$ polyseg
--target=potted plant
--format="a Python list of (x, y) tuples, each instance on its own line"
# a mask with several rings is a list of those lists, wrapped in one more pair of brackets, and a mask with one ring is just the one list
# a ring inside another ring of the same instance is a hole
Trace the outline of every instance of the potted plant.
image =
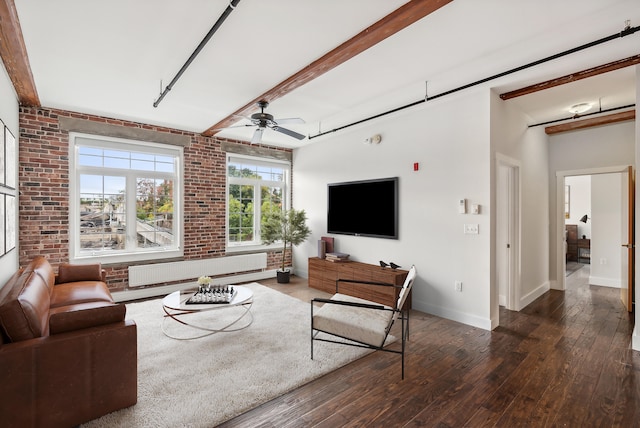
[(299, 210), (291, 209), (289, 210), (270, 210), (262, 217), (261, 234), (263, 244), (268, 245), (278, 242), (282, 242), (282, 260), (281, 267), (277, 272), (278, 283), (288, 283), (290, 272), (285, 266), (287, 245), (291, 250), (292, 247), (301, 243), (312, 233), (306, 224), (306, 214), (304, 210)]

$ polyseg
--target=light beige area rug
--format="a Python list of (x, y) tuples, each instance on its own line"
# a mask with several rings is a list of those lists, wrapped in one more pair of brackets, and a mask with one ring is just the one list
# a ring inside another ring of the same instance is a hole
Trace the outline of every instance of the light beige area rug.
[[(310, 360), (310, 304), (291, 297), (256, 283), (246, 285), (254, 291), (254, 302), (252, 307), (253, 323), (246, 329), (228, 333), (219, 333), (193, 340), (175, 340), (164, 335), (161, 328), (164, 314), (160, 299), (127, 305), (127, 317), (136, 321), (138, 330), (138, 403), (134, 406), (110, 414), (82, 426), (85, 427), (212, 427), (291, 390), (365, 355), (369, 350), (326, 343), (315, 347), (314, 360)], [(228, 308), (189, 316), (216, 317), (205, 321), (218, 322), (222, 325), (235, 317), (239, 308)], [(168, 319), (165, 325), (173, 334), (190, 333), (185, 327)]]

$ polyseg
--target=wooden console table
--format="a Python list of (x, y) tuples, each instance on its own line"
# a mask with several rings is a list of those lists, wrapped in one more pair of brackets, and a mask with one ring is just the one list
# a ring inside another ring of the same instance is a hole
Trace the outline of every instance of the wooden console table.
[(578, 256), (577, 261), (580, 263), (590, 264), (590, 239), (577, 239)]
[[(385, 268), (375, 265), (352, 261), (348, 262), (333, 262), (315, 257), (310, 257), (308, 263), (308, 281), (309, 287), (321, 290), (332, 294), (336, 292), (336, 279), (365, 281), (387, 283), (402, 286), (409, 271), (399, 269), (393, 270), (389, 267)], [(394, 307), (397, 299), (399, 289), (362, 284), (348, 283), (340, 283), (340, 289), (341, 293), (361, 298)], [(411, 309), (411, 293), (404, 304), (406, 309)]]

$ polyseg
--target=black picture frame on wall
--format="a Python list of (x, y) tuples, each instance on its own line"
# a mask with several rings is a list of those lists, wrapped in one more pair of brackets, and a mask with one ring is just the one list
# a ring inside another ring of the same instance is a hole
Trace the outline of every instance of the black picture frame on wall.
[(5, 195), (5, 254), (15, 249), (16, 245), (17, 224), (16, 211), (16, 197), (12, 195)]
[(0, 258), (6, 253), (6, 248), (5, 244), (6, 240), (5, 207), (6, 194), (0, 194), (0, 227), (2, 227), (2, 231), (0, 234)]
[(5, 180), (4, 182), (6, 186), (12, 189), (16, 189), (16, 164), (17, 154), (16, 139), (6, 126), (4, 128), (4, 145), (5, 149), (4, 154), (5, 168), (4, 166)]
[[(5, 180), (6, 159), (5, 152), (5, 143), (6, 127), (0, 119), (0, 126), (2, 130), (0, 137), (0, 185), (5, 185), (6, 181)], [(4, 215), (4, 210), (3, 213)]]

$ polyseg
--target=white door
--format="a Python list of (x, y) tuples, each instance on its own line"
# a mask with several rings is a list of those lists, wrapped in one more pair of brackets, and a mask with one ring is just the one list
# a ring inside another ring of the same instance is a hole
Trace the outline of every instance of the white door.
[(621, 240), (622, 244), (621, 265), (621, 300), (630, 313), (633, 308), (634, 268), (634, 200), (635, 191), (634, 186), (633, 168), (629, 166), (626, 171), (621, 174), (622, 193), (621, 226)]
[(497, 176), (496, 209), (496, 275), (499, 305), (511, 310), (517, 310), (516, 269), (516, 256), (517, 244), (516, 240), (517, 204), (517, 177), (518, 169), (513, 166), (499, 163)]

